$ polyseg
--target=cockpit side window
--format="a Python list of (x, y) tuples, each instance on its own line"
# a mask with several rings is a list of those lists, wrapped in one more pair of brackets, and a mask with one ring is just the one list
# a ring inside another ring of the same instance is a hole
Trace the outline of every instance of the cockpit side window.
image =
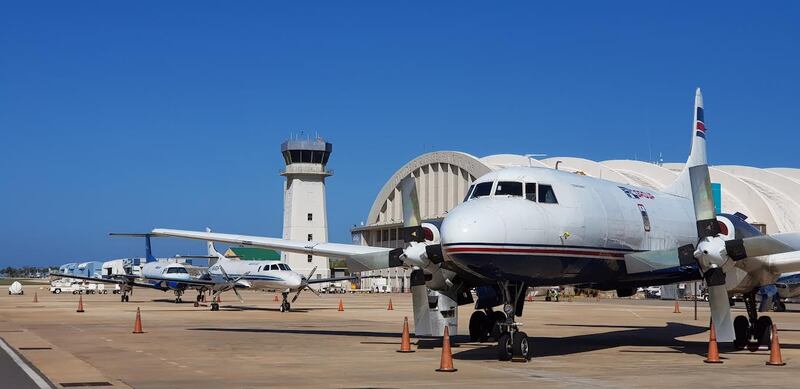
[(188, 273), (186, 269), (182, 267), (169, 267), (171, 268), (167, 268), (167, 274), (186, 274)]
[(274, 264), (270, 265), (270, 270), (279, 270), (278, 266), (277, 264)]
[(495, 192), (495, 196), (508, 196), (523, 197), (523, 187), (521, 182), (500, 181), (497, 185)]
[(492, 182), (483, 182), (475, 185), (475, 187), (472, 192), (471, 198), (476, 198), (488, 196), (491, 194), (492, 187), (494, 183)]
[(551, 185), (539, 184), (538, 189), (538, 199), (539, 203), (550, 203), (554, 204), (558, 203), (556, 196)]
[(536, 183), (525, 183), (525, 198), (528, 200), (536, 202)]
[(475, 186), (474, 184), (472, 185), (470, 185), (470, 186), (467, 191), (467, 192), (463, 201), (467, 201), (469, 199), (472, 192)]
[(281, 263), (282, 264), (278, 264), (279, 268), (282, 270), (288, 270), (287, 266), (285, 264)]

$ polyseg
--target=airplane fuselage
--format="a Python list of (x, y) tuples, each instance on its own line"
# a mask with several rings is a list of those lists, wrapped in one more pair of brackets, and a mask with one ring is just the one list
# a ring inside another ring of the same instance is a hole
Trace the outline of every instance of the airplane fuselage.
[(698, 241), (691, 199), (670, 194), (552, 169), (519, 167), (499, 170), (478, 178), (470, 191), (471, 198), (450, 211), (442, 223), (441, 232), (445, 260), (451, 261), (459, 268), (485, 280), (510, 279), (524, 281), (532, 286), (544, 285), (589, 284), (610, 289), (623, 284), (644, 285), (657, 281), (666, 283), (700, 277), (695, 271), (629, 276), (626, 271), (623, 255), (630, 252), (672, 248)]
[(221, 259), (208, 269), (208, 273), (213, 281), (222, 283), (226, 281), (225, 275), (223, 269), (231, 279), (240, 279), (238, 283), (243, 286), (252, 287), (260, 289), (289, 290), (297, 290), (303, 283), (303, 276), (289, 269), (285, 264), (272, 261), (251, 261), (239, 260)]

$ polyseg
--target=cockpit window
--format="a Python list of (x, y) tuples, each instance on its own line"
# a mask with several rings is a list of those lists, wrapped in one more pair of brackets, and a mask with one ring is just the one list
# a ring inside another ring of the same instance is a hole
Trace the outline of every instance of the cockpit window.
[(476, 184), (474, 189), (470, 198), (477, 198), (487, 196), (489, 196), (491, 193), (493, 182), (481, 182), (483, 183)]
[(474, 184), (472, 185), (470, 185), (470, 186), (467, 191), (467, 192), (463, 201), (467, 201), (469, 199), (472, 192), (475, 186)]
[(551, 185), (539, 184), (538, 191), (538, 199), (540, 203), (550, 203), (554, 204), (558, 203), (557, 199)]
[(288, 268), (285, 264), (281, 263), (282, 264), (278, 264), (278, 265), (281, 270), (288, 270)]
[(495, 196), (512, 196), (523, 197), (523, 190), (522, 183), (518, 182), (500, 181), (497, 185), (495, 192)]
[(536, 202), (536, 183), (525, 183), (525, 198), (528, 200)]
[(187, 274), (188, 272), (185, 268), (181, 267), (169, 267), (171, 268), (167, 268), (167, 274)]

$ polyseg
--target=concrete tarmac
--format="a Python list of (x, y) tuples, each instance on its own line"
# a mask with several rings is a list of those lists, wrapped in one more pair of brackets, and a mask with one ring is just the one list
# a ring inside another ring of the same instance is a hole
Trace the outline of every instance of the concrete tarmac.
[[(265, 387), (399, 388), (436, 386), (465, 388), (494, 386), (515, 387), (536, 385), (540, 387), (665, 387), (688, 386), (717, 387), (794, 387), (800, 359), (800, 306), (788, 305), (790, 311), (770, 314), (779, 328), (785, 367), (765, 366), (770, 351), (732, 351), (721, 344), (723, 365), (703, 364), (707, 347), (709, 314), (707, 304), (700, 303), (699, 320), (693, 320), (692, 302), (681, 302), (681, 314), (673, 314), (673, 301), (576, 299), (572, 302), (526, 302), (523, 329), (531, 338), (535, 358), (530, 363), (497, 362), (492, 344), (470, 342), (466, 333), (472, 306), (459, 308), (459, 335), (453, 337), (453, 358), (457, 373), (438, 373), (441, 340), (412, 338), (413, 354), (397, 354), (404, 315), (413, 323), (410, 294), (324, 295), (302, 294), (290, 313), (280, 313), (273, 293), (244, 291), (242, 304), (230, 292), (224, 295), (220, 312), (210, 312), (208, 307), (193, 307), (193, 294), (184, 295), (184, 304), (172, 303), (172, 294), (149, 290), (136, 290), (129, 303), (120, 303), (118, 295), (84, 295), (85, 313), (76, 313), (78, 296), (70, 294), (52, 295), (40, 289), (39, 303), (32, 303), (32, 296), (0, 296), (0, 335), (59, 388), (83, 384), (104, 387), (164, 388)], [(141, 307), (145, 334), (132, 334), (136, 308)], [(341, 296), (346, 311), (336, 311)], [(395, 310), (386, 311), (390, 297)], [(733, 314), (745, 314), (740, 306)]]

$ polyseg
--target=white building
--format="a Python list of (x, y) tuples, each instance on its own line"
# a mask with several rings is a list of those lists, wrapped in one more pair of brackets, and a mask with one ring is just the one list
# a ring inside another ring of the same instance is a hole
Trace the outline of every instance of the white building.
[[(491, 171), (512, 166), (532, 166), (554, 168), (655, 190), (662, 189), (673, 181), (683, 167), (682, 163), (670, 163), (661, 165), (633, 160), (612, 160), (599, 162), (573, 157), (557, 157), (538, 160), (519, 155), (503, 154), (479, 158), (466, 153), (450, 151), (439, 151), (422, 155), (407, 163), (388, 179), (374, 201), (364, 225), (353, 229), (353, 241), (374, 246), (393, 247), (402, 247), (404, 243), (398, 233), (403, 221), (399, 184), (402, 179), (410, 174), (416, 176), (421, 216), (425, 220), (434, 221), (443, 218), (447, 212), (461, 202), (473, 180)], [(711, 181), (721, 185), (721, 210), (726, 213), (740, 212), (748, 216), (748, 221), (769, 233), (800, 231), (800, 199), (796, 195), (800, 190), (800, 169), (790, 168), (774, 168), (764, 169), (742, 166), (711, 166)], [(410, 271), (400, 268), (377, 272), (389, 278), (391, 288), (396, 291), (409, 290)], [(369, 287), (370, 279), (363, 279), (363, 287)]]
[[(286, 177), (284, 188), (284, 215), (283, 238), (297, 241), (328, 242), (328, 232), (325, 187), (325, 178), (334, 173), (326, 167), (333, 145), (317, 137), (316, 139), (290, 139), (282, 144), (281, 149), (286, 166), (281, 175)], [(327, 257), (290, 253), (282, 253), (283, 259), (293, 270), (306, 275), (316, 266), (315, 278), (327, 278), (331, 276)]]

